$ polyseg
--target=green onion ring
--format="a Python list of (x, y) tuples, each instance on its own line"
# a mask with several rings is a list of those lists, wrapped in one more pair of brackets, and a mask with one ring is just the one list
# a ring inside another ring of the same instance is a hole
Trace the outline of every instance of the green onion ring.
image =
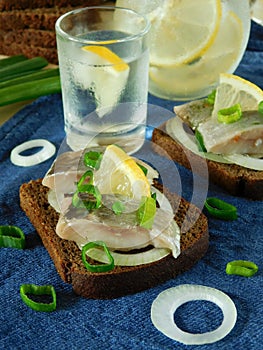
[(241, 106), (239, 103), (227, 108), (218, 110), (218, 122), (228, 124), (238, 121), (241, 118), (242, 114)]
[(258, 107), (258, 112), (262, 114), (263, 114), (263, 100), (259, 102)]
[(254, 275), (258, 270), (258, 266), (254, 263), (250, 261), (242, 260), (236, 260), (228, 263), (227, 262), (226, 269), (226, 273), (230, 275), (231, 274), (237, 275), (245, 277), (250, 277)]
[(20, 249), (24, 249), (25, 245), (25, 236), (23, 232), (20, 228), (15, 226), (8, 225), (6, 226), (0, 226), (0, 247), (7, 247)]
[(205, 202), (205, 207), (210, 215), (211, 215), (217, 218), (225, 220), (233, 220), (237, 219), (237, 208), (234, 206), (224, 201), (217, 198), (212, 197), (208, 197)]
[(99, 168), (102, 157), (103, 156), (101, 152), (92, 151), (88, 151), (90, 152), (85, 153), (84, 158), (84, 163), (85, 165), (94, 169), (98, 169)]
[[(89, 242), (83, 246), (82, 251), (82, 260), (85, 267), (91, 272), (107, 272), (113, 270), (114, 266), (114, 260), (109, 250), (104, 242), (100, 241), (96, 241), (92, 242)], [(98, 248), (99, 247), (103, 247), (109, 261), (107, 264), (99, 264), (97, 265), (88, 263), (86, 258), (86, 254), (90, 249), (94, 248)]]
[[(48, 312), (54, 311), (56, 308), (56, 294), (55, 290), (53, 286), (49, 285), (38, 286), (34, 284), (22, 284), (20, 287), (20, 294), (21, 298), (25, 304), (35, 311)], [(30, 294), (39, 296), (50, 295), (52, 298), (52, 302), (48, 303), (37, 302), (29, 298), (28, 294)]]

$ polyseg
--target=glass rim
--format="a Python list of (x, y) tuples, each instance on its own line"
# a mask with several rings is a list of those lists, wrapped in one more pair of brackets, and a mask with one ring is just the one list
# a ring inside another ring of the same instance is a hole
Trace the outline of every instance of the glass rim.
[[(106, 45), (120, 43), (129, 41), (133, 41), (144, 36), (144, 35), (148, 33), (151, 26), (150, 22), (146, 16), (131, 9), (123, 7), (113, 6), (89, 6), (87, 7), (79, 8), (65, 13), (58, 18), (55, 25), (56, 33), (57, 34), (70, 41), (78, 42), (83, 44), (98, 45)], [(68, 33), (61, 28), (61, 22), (66, 18), (73, 15), (86, 11), (91, 10), (96, 10), (94, 9), (103, 10), (125, 10), (126, 12), (130, 12), (143, 19), (145, 24), (143, 28), (139, 33), (135, 34), (127, 34), (124, 38), (105, 40), (89, 40), (77, 37)]]

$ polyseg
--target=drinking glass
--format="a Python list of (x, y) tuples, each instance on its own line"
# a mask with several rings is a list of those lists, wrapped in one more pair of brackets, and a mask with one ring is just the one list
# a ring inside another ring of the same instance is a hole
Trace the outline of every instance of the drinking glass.
[(148, 19), (132, 10), (108, 6), (98, 6), (83, 8), (69, 12), (61, 16), (56, 23), (56, 30), (59, 64), (61, 79), (64, 116), (67, 142), (71, 149), (76, 150), (82, 149), (88, 146), (105, 146), (112, 143), (116, 143), (129, 153), (133, 153), (141, 147), (144, 141), (147, 110), (148, 73), (149, 59), (149, 51), (147, 43), (147, 35), (150, 25)]

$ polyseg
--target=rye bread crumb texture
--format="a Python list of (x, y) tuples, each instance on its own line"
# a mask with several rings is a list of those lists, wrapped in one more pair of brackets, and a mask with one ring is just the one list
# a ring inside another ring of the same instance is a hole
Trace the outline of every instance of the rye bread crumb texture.
[(11, 56), (12, 55), (24, 54), (27, 58), (32, 58), (37, 56), (41, 56), (45, 58), (51, 63), (58, 64), (57, 50), (56, 46), (55, 27), (56, 20), (63, 14), (72, 10), (82, 7), (98, 5), (102, 5), (105, 1), (101, 0), (19, 0), (0, 0), (0, 54)]
[[(209, 181), (210, 181), (226, 190), (230, 194), (255, 200), (263, 200), (263, 171), (259, 171), (245, 168), (235, 164), (224, 164), (209, 160), (207, 160), (207, 164), (209, 175)], [(170, 137), (166, 132), (165, 123), (154, 129), (152, 137), (153, 145), (154, 150), (159, 154), (169, 157), (183, 166), (191, 170), (191, 166), (189, 159), (201, 160), (201, 158)], [(201, 168), (199, 172), (203, 172)]]
[[(195, 207), (190, 204), (183, 199), (174, 194), (166, 194), (173, 207), (179, 206), (175, 215), (175, 219), (181, 228), (187, 216), (187, 222), (193, 222), (194, 224), (188, 231), (181, 234), (181, 253), (177, 259), (174, 259), (171, 254), (157, 262), (133, 267), (125, 267), (115, 266), (113, 271), (102, 273), (91, 273), (84, 267), (81, 257), (81, 251), (74, 242), (62, 239), (55, 232), (58, 214), (49, 204), (47, 198), (48, 188), (42, 185), (42, 179), (23, 184), (20, 188), (20, 203), (21, 207), (28, 217), (41, 238), (44, 245), (53, 261), (58, 272), (63, 281), (71, 284), (75, 293), (87, 298), (100, 299), (111, 299), (130, 294), (133, 294), (155, 286), (175, 277), (179, 274), (189, 269), (203, 257), (207, 250), (209, 242), (208, 225), (206, 217)], [(160, 190), (160, 185), (156, 185)]]

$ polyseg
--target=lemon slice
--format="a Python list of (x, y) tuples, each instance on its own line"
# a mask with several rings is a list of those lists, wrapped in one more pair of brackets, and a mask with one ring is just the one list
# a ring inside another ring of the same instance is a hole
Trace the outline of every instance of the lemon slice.
[(216, 95), (213, 112), (212, 113), (212, 118), (217, 119), (218, 111), (221, 109), (227, 108), (239, 103), (241, 106), (242, 111), (257, 110), (259, 102), (263, 100), (263, 91), (256, 85), (251, 82), (240, 77), (232, 74), (224, 73), (220, 74), (219, 85), (216, 91)]
[(219, 28), (222, 12), (220, 0), (201, 0), (197, 1), (189, 0), (165, 0), (159, 11), (159, 16), (154, 16), (151, 21), (152, 25), (151, 31), (150, 50), (150, 61), (151, 65), (160, 66), (166, 66), (192, 62), (204, 54), (213, 43), (216, 37)]
[(134, 159), (127, 154), (119, 147), (115, 145), (109, 145), (106, 149), (101, 162), (100, 167), (94, 174), (94, 182), (98, 188), (101, 194), (117, 194), (134, 199), (139, 200), (144, 196), (147, 197), (151, 197), (150, 185), (148, 180), (141, 168), (136, 163)]
[(194, 62), (190, 64), (186, 64), (171, 66), (150, 66), (149, 74), (151, 81), (168, 94), (172, 96), (176, 93), (179, 96), (184, 96), (185, 92), (187, 91), (188, 96), (199, 91), (204, 91), (208, 88), (216, 85), (219, 79), (219, 74), (222, 72), (234, 71), (240, 59), (243, 40), (243, 26), (241, 20), (236, 14), (229, 10), (220, 24), (220, 28), (213, 44), (209, 48), (204, 55)]
[[(96, 111), (99, 117), (103, 117), (105, 114), (110, 113), (119, 101), (126, 85), (129, 73), (129, 65), (107, 47), (91, 45), (92, 46), (85, 46), (80, 49), (85, 53), (81, 55), (81, 63), (76, 63), (74, 69), (74, 74), (77, 85), (80, 85), (82, 89), (89, 91), (92, 96), (94, 96), (94, 101), (96, 104)], [(82, 63), (87, 61), (87, 64)]]

